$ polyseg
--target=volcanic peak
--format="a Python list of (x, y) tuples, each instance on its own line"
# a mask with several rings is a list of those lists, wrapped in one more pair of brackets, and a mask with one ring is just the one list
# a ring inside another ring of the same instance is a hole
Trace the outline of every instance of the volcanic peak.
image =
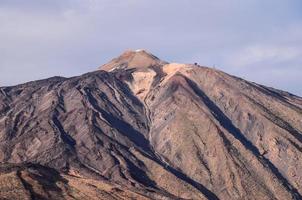
[(104, 65), (103, 65), (99, 68), (100, 70), (109, 71), (113, 71), (119, 69), (123, 69), (144, 68), (148, 68), (154, 66), (161, 66), (165, 64), (167, 64), (168, 63), (159, 59), (159, 58), (145, 50), (141, 49), (137, 49), (139, 50), (128, 50), (126, 51), (116, 58), (115, 58), (108, 63)]

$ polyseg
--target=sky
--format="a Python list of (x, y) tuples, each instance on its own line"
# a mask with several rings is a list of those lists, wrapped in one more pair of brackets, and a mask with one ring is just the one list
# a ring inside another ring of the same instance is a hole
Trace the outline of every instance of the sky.
[(164, 60), (171, 62), (190, 63), (198, 63), (205, 66), (213, 66), (226, 72), (254, 82), (291, 92), (302, 97), (302, 0), (172, 0), (25, 0), (0, 0), (0, 86), (7, 86), (54, 76), (73, 76), (96, 70), (101, 65), (129, 49), (145, 49)]

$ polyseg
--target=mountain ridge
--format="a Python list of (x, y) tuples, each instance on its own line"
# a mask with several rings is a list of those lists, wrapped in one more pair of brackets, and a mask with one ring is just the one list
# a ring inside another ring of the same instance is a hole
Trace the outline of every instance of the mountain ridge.
[[(10, 87), (0, 87), (0, 162), (20, 165), (31, 162), (56, 170), (61, 175), (68, 178), (64, 186), (72, 191), (75, 183), (69, 176), (75, 176), (80, 183), (89, 178), (89, 184), (96, 185), (98, 181), (105, 181), (111, 184), (118, 185), (123, 195), (116, 197), (119, 192), (112, 190), (105, 190), (109, 198), (128, 199), (130, 193), (138, 199), (294, 199), (301, 199), (302, 187), (301, 167), (302, 133), (302, 98), (288, 93), (256, 84), (230, 75), (218, 70), (191, 64), (168, 63), (143, 50), (138, 51), (127, 51), (103, 66), (99, 70), (79, 76), (68, 78), (56, 77)], [(50, 190), (39, 190), (38, 194), (51, 200)], [(63, 191), (55, 194), (61, 199), (68, 199), (70, 194)], [(89, 185), (83, 191), (77, 185), (77, 189), (83, 194), (93, 192)], [(103, 185), (97, 192), (101, 199), (105, 199)], [(34, 181), (30, 181), (31, 187), (39, 187)]]

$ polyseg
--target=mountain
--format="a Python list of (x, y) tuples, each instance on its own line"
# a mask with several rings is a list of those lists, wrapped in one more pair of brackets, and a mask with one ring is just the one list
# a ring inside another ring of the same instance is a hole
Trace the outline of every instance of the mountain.
[(56, 77), (27, 83), (11, 87), (0, 87), (0, 196), (4, 199), (166, 199), (281, 199), (302, 199), (302, 98), (286, 92), (267, 87), (235, 77), (218, 70), (197, 65), (170, 63), (161, 60), (145, 50), (130, 51), (129, 50), (93, 72), (70, 78)]

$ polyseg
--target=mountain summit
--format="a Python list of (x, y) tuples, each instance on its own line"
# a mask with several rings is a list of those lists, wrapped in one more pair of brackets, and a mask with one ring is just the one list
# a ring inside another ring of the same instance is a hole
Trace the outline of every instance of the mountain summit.
[(161, 60), (152, 54), (148, 52), (145, 50), (140, 49), (138, 50), (128, 50), (123, 53), (119, 57), (115, 58), (108, 63), (100, 67), (99, 69), (107, 71), (110, 71), (120, 69), (144, 68), (145, 68), (153, 66), (159, 66), (165, 64), (166, 64), (166, 62)]
[(0, 87), (0, 197), (4, 199), (146, 199), (219, 199), (225, 200), (260, 199), (302, 199), (302, 98), (283, 91), (267, 87), (238, 78), (215, 69), (188, 64), (166, 63), (144, 50), (127, 51), (96, 71), (72, 78), (55, 77), (10, 87)]

